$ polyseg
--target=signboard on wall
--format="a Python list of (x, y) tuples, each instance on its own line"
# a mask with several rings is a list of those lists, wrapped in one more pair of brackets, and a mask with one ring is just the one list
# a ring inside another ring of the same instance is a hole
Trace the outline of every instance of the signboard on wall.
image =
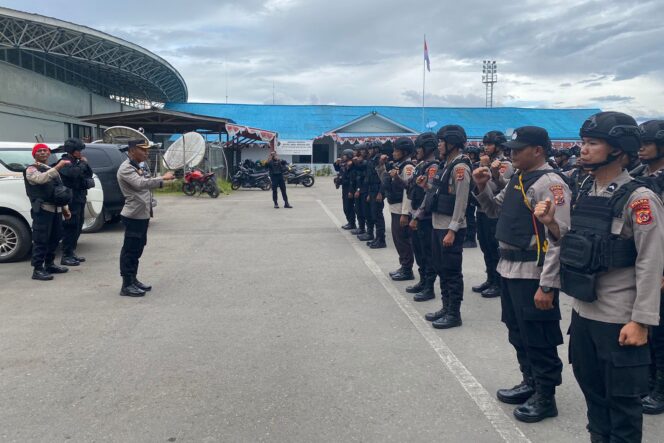
[(307, 155), (311, 156), (313, 148), (313, 140), (279, 140), (276, 148), (276, 152), (280, 155)]

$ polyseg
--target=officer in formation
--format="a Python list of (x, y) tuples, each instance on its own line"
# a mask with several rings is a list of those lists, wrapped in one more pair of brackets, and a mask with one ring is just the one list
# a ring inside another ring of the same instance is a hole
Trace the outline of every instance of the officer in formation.
[[(477, 248), (477, 236), (478, 232), (477, 221), (477, 201), (473, 198), (469, 198), (468, 207), (466, 213), (466, 221), (467, 227), (465, 240), (463, 244), (463, 248)], [(479, 160), (482, 150), (478, 147), (469, 145), (464, 149), (464, 153), (469, 157), (473, 170), (479, 166)]]
[(281, 189), (281, 194), (284, 201), (284, 208), (292, 208), (288, 201), (285, 179), (284, 178), (284, 172), (287, 167), (287, 162), (278, 158), (277, 152), (272, 151), (267, 159), (266, 166), (270, 176), (272, 187), (272, 196), (275, 209), (280, 207), (278, 206), (277, 188)]
[(382, 179), (379, 171), (384, 171), (384, 165), (381, 165), (381, 156), (390, 157), (392, 153), (392, 145), (375, 142), (369, 145), (370, 158), (367, 163), (366, 181), (368, 190), (367, 203), (364, 210), (367, 211), (367, 232), (359, 239), (367, 241), (367, 245), (372, 249), (386, 248), (385, 234), (386, 228), (383, 211), (384, 207), (383, 195), (381, 191)]
[(86, 259), (76, 254), (77, 243), (80, 236), (84, 220), (84, 211), (88, 189), (94, 187), (93, 172), (82, 152), (85, 148), (85, 144), (77, 138), (70, 138), (65, 141), (63, 148), (66, 153), (61, 158), (58, 163), (67, 162), (59, 171), (64, 185), (72, 190), (72, 198), (69, 204), (71, 217), (63, 222), (62, 255), (61, 264), (68, 266), (77, 266)]
[[(569, 227), (571, 193), (564, 178), (546, 162), (551, 153), (552, 147), (547, 131), (541, 127), (527, 126), (516, 129), (510, 142), (503, 144), (511, 150), (514, 167), (519, 170), (496, 196), (487, 183), (493, 178), (489, 167), (483, 165), (472, 173), (477, 186), (476, 197), (486, 215), (498, 219), (496, 229), (500, 258), (497, 269), (501, 277), (501, 295), (502, 321), (507, 325), (509, 341), (515, 349), (522, 377), (522, 382), (510, 389), (500, 389), (496, 395), (504, 403), (521, 405), (514, 409), (514, 417), (523, 422), (535, 422), (558, 415), (555, 398), (555, 389), (561, 382), (562, 363), (557, 352), (557, 346), (564, 343), (559, 323), (561, 318), (558, 291), (560, 287), (559, 260), (560, 247), (551, 239), (559, 239)], [(559, 227), (558, 231), (551, 231), (535, 218), (533, 211), (539, 201), (550, 201), (555, 208), (555, 220)]]
[(357, 228), (356, 223), (356, 218), (353, 198), (352, 181), (353, 158), (354, 154), (352, 148), (343, 150), (340, 158), (334, 163), (334, 167), (338, 174), (335, 181), (342, 190), (342, 201), (344, 214), (346, 218), (347, 223), (341, 227), (346, 230), (352, 230)]
[(460, 311), (464, 287), (462, 271), (462, 255), (466, 232), (466, 214), (470, 189), (472, 165), (469, 158), (463, 153), (467, 139), (465, 130), (457, 125), (448, 125), (441, 128), (437, 134), (440, 164), (432, 180), (426, 180), (422, 176), (417, 184), (426, 188), (424, 206), (432, 215), (433, 236), (431, 242), (433, 264), (440, 281), (442, 308), (438, 311), (426, 314), (425, 318), (437, 329), (445, 329), (462, 326)]
[(555, 162), (558, 168), (563, 172), (568, 172), (573, 169), (573, 165), (570, 159), (573, 155), (569, 149), (560, 149), (555, 152), (554, 157)]
[[(497, 266), (500, 258), (498, 243), (496, 239), (496, 229), (498, 218), (489, 217), (479, 205), (477, 212), (478, 237), (485, 265), (487, 278), (484, 282), (471, 288), (473, 292), (480, 293), (482, 297), (487, 298), (499, 297), (501, 293), (500, 277), (497, 271)], [(500, 131), (490, 131), (483, 136), (484, 155), (480, 156), (480, 166), (489, 167), (491, 172), (491, 179), (486, 185), (495, 196), (503, 189), (512, 176), (514, 171), (511, 161), (504, 155), (503, 144), (507, 141), (505, 135)]]
[(32, 239), (33, 245), (31, 262), (33, 269), (32, 279), (44, 281), (53, 280), (53, 274), (67, 273), (68, 268), (59, 266), (54, 263), (56, 249), (62, 237), (62, 226), (63, 220), (69, 220), (72, 216), (68, 206), (71, 200), (72, 194), (71, 190), (64, 185), (59, 172), (69, 165), (69, 161), (64, 159), (51, 168), (46, 164), (52, 152), (47, 145), (39, 143), (33, 147), (32, 152), (35, 162), (26, 168), (23, 173), (27, 196), (31, 203), (32, 231)]
[(657, 391), (642, 399), (647, 394), (651, 352), (648, 343), (648, 331), (651, 326), (655, 335), (660, 321), (662, 273), (664, 269), (664, 228), (661, 222), (664, 212), (660, 196), (650, 188), (650, 182), (633, 179), (623, 167), (624, 156), (641, 150), (647, 162), (649, 144), (656, 143), (658, 124), (643, 125), (640, 130), (632, 116), (617, 112), (601, 112), (586, 119), (580, 131), (583, 142), (580, 154), (583, 166), (592, 175), (592, 185), (581, 189), (571, 213), (571, 227), (558, 222), (558, 208), (548, 200), (540, 200), (534, 212), (540, 222), (546, 225), (554, 244), (560, 245), (561, 290), (574, 299), (571, 325), (569, 354), (575, 376), (586, 400), (589, 433), (593, 442), (639, 442), (642, 438), (642, 412), (657, 404)]
[(140, 258), (147, 242), (147, 232), (152, 209), (152, 199), (151, 190), (162, 187), (165, 181), (174, 180), (173, 172), (167, 172), (161, 177), (146, 178), (144, 170), (139, 165), (147, 160), (149, 145), (142, 140), (131, 140), (128, 144), (128, 159), (121, 164), (117, 172), (117, 177), (120, 188), (125, 198), (125, 204), (121, 212), (122, 221), (125, 227), (124, 240), (120, 255), (120, 272), (122, 279), (122, 287), (119, 295), (134, 297), (144, 296), (152, 287), (139, 281), (137, 277)]
[(357, 148), (357, 154), (353, 161), (354, 162), (353, 169), (353, 179), (355, 208), (358, 221), (358, 229), (349, 231), (356, 236), (359, 240), (364, 241), (373, 240), (373, 233), (367, 237), (368, 217), (368, 187), (366, 179), (368, 172), (368, 161), (369, 151), (366, 144), (360, 144)]

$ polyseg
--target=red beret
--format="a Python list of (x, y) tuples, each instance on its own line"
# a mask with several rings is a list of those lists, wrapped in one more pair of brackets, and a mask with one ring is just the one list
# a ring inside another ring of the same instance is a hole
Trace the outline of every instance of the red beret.
[(41, 149), (47, 149), (50, 153), (50, 149), (46, 144), (42, 143), (35, 144), (32, 150), (32, 156), (34, 157), (37, 151)]

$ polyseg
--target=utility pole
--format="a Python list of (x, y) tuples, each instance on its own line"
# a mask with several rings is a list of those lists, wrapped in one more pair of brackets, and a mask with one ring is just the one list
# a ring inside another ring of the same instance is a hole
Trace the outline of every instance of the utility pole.
[(486, 92), (485, 93), (485, 107), (489, 108), (493, 108), (493, 102), (494, 84), (497, 83), (497, 66), (496, 61), (484, 60), (483, 63), (482, 77), (482, 81), (485, 85)]

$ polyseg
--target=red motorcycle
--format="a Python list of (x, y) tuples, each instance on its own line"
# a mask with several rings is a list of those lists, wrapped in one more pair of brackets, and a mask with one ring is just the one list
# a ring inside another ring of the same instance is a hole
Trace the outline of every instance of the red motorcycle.
[(220, 192), (214, 172), (206, 173), (198, 169), (192, 169), (185, 174), (182, 189), (185, 195), (192, 196), (197, 193), (200, 195), (201, 193), (205, 192), (213, 198), (217, 198), (220, 194)]

